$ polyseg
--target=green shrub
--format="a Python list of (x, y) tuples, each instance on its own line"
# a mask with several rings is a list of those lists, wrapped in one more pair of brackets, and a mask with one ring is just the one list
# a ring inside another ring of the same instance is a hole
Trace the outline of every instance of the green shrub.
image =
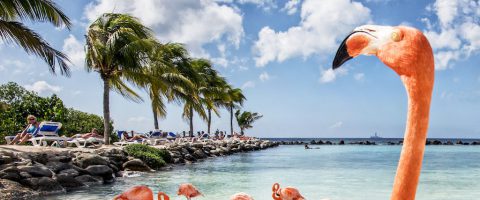
[[(83, 112), (70, 108), (65, 107), (62, 100), (55, 95), (48, 97), (40, 97), (37, 93), (27, 90), (13, 81), (5, 84), (0, 85), (0, 144), (4, 143), (4, 136), (13, 135), (23, 130), (27, 125), (26, 117), (31, 114), (37, 117), (37, 122), (50, 121), (61, 122), (63, 125), (58, 134), (69, 136), (78, 133), (85, 133), (90, 132), (92, 128), (97, 128), (99, 133), (103, 133), (104, 127), (103, 118), (97, 115)], [(110, 130), (113, 130), (112, 123), (110, 123)]]
[(171, 156), (168, 151), (159, 149), (145, 145), (141, 144), (132, 144), (125, 147), (125, 150), (128, 154), (129, 155), (139, 159), (146, 163), (148, 166), (154, 169), (157, 169), (166, 165), (167, 162), (171, 164), (172, 160)]

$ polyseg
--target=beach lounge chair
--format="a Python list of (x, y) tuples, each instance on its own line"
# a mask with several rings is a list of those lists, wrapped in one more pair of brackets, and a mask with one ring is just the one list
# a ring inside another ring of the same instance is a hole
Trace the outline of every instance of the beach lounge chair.
[(52, 146), (58, 145), (68, 140), (68, 138), (64, 137), (59, 137), (58, 132), (62, 126), (62, 124), (58, 122), (42, 122), (39, 127), (39, 130), (36, 137), (32, 137), (29, 141), (31, 141), (34, 146), (47, 146), (49, 142), (53, 142)]
[(148, 144), (146, 139), (142, 139), (131, 141), (127, 141), (126, 137), (125, 139), (123, 134), (127, 131), (117, 131), (117, 136), (121, 139), (119, 140), (121, 141), (112, 143), (116, 146), (124, 146), (132, 144)]
[(80, 137), (78, 138), (74, 138), (70, 140), (67, 141), (67, 144), (73, 144), (77, 147), (86, 148), (89, 144), (98, 145), (104, 144), (104, 140), (100, 138), (92, 137), (90, 137), (86, 139)]

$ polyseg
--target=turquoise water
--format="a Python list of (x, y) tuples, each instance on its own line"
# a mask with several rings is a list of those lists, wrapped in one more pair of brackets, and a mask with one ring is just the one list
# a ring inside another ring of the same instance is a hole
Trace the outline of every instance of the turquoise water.
[[(384, 200), (389, 198), (401, 146), (367, 146), (347, 145), (345, 146), (323, 146), (316, 150), (306, 150), (301, 146), (284, 146), (257, 152), (243, 153), (225, 157), (219, 157), (205, 160), (194, 164), (179, 166), (175, 166), (175, 169), (152, 173), (143, 174), (139, 177), (118, 179), (115, 184), (98, 186), (87, 189), (74, 191), (62, 196), (48, 197), (48, 199), (83, 199), (110, 199), (115, 195), (132, 186), (142, 184), (149, 186), (154, 192), (163, 191), (175, 199), (184, 199), (174, 195), (178, 185), (185, 182), (190, 182), (197, 186), (205, 195), (198, 200), (228, 200), (229, 196), (237, 192), (245, 192), (252, 195), (257, 200), (266, 200), (271, 199), (271, 187), (273, 183), (278, 182), (283, 186), (291, 185), (297, 187), (306, 198), (310, 200), (328, 199), (333, 200)], [(439, 200), (446, 199), (465, 200), (480, 199), (480, 146), (427, 146), (420, 183), (417, 194), (417, 200)]]

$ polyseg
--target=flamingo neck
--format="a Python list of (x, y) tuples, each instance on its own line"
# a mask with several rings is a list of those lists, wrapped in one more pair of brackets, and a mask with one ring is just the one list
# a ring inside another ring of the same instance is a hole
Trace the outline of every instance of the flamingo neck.
[[(425, 147), (429, 122), (429, 115), (431, 98), (433, 86), (433, 68), (425, 67), (429, 71), (422, 73), (417, 73), (412, 76), (401, 76), (402, 80), (406, 88), (408, 95), (408, 110), (406, 128), (403, 145), (395, 179), (391, 200), (414, 200), (419, 180)], [(414, 76), (419, 74), (423, 76)]]

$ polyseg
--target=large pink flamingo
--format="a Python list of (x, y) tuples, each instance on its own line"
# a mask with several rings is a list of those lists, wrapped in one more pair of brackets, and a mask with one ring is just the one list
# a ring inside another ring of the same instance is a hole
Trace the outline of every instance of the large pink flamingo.
[(196, 187), (189, 183), (185, 183), (180, 185), (178, 190), (177, 193), (179, 195), (183, 195), (189, 200), (192, 198), (194, 198), (202, 195), (202, 194)]
[[(121, 194), (114, 197), (114, 200), (152, 200), (154, 199), (152, 190), (146, 186), (141, 185), (143, 186), (135, 186), (129, 189)], [(158, 192), (158, 200), (170, 200), (169, 196), (162, 192)]]
[(273, 200), (305, 200), (305, 199), (296, 188), (292, 187), (289, 186), (284, 188), (280, 188), (280, 184), (276, 183), (272, 186), (272, 196)]
[(408, 110), (405, 135), (396, 175), (391, 196), (391, 200), (414, 200), (421, 170), (429, 122), (429, 117), (430, 105), (434, 81), (434, 61), (432, 49), (426, 37), (418, 30), (410, 27), (400, 26), (395, 27), (385, 26), (366, 25), (357, 28), (344, 40), (338, 50), (333, 63), (333, 70), (339, 67), (346, 61), (361, 54), (366, 55), (375, 55), (386, 65), (396, 72), (400, 77), (405, 87), (408, 94)]

